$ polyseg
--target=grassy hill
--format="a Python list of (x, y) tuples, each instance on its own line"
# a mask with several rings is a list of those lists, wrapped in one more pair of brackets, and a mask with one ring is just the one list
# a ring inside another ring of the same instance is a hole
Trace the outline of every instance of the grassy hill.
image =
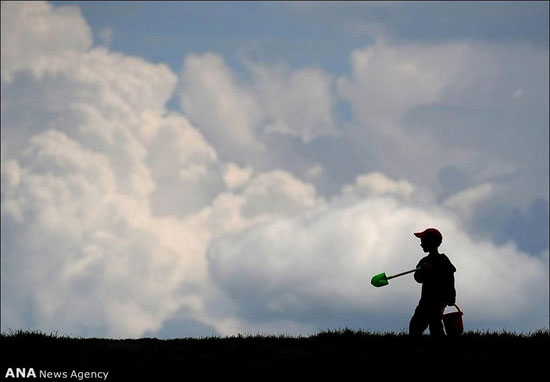
[[(429, 371), (435, 368), (449, 371), (466, 370), (483, 370), (500, 374), (516, 371), (533, 373), (539, 370), (546, 371), (550, 346), (549, 330), (541, 330), (524, 336), (507, 332), (467, 332), (459, 337), (437, 340), (427, 335), (416, 340), (403, 333), (374, 333), (346, 330), (324, 331), (309, 337), (250, 335), (244, 336), (170, 339), (166, 340), (148, 338), (138, 339), (119, 339), (76, 338), (21, 331), (0, 335), (2, 353), (0, 374), (4, 377), (8, 368), (33, 368), (39, 380), (39, 371), (66, 371), (68, 380), (72, 371), (109, 371), (108, 380), (161, 380), (169, 374), (183, 375), (193, 370), (200, 371), (202, 376), (224, 373), (250, 373), (255, 370), (270, 370), (280, 372), (284, 370), (319, 371), (331, 369), (336, 370), (362, 370), (368, 373), (390, 373), (409, 370), (416, 372)], [(257, 374), (266, 378), (270, 374)]]

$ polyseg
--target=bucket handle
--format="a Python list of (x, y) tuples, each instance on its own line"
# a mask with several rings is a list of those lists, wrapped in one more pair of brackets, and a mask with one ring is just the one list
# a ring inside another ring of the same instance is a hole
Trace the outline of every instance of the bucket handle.
[[(462, 313), (462, 312), (458, 305), (456, 303), (454, 304), (452, 306), (453, 306), (457, 309), (458, 313)], [(449, 305), (450, 306), (452, 305)]]

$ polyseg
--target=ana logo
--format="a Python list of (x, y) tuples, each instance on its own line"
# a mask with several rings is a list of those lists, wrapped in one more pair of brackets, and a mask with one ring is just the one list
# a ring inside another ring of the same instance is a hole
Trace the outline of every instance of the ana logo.
[(36, 378), (36, 374), (33, 368), (25, 369), (27, 368), (15, 368), (15, 372), (13, 368), (8, 368), (6, 374), (5, 373), (5, 378)]

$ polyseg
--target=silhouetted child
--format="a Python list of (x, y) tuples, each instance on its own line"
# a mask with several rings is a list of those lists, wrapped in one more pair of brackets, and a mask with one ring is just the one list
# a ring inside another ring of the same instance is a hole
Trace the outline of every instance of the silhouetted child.
[(454, 274), (456, 269), (445, 254), (439, 253), (438, 248), (442, 242), (442, 235), (436, 228), (429, 228), (422, 232), (414, 233), (415, 236), (421, 239), (421, 248), (429, 255), (421, 259), (417, 266), (418, 270), (413, 274), (416, 281), (422, 284), (422, 288), (421, 297), (418, 305), (410, 322), (409, 329), (410, 335), (419, 336), (429, 327), (430, 335), (441, 336), (445, 335), (443, 328), (442, 317), (444, 309), (447, 305), (454, 305), (456, 297)]

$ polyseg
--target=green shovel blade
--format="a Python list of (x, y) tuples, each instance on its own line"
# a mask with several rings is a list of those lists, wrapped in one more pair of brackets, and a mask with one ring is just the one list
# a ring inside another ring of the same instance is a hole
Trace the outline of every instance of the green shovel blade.
[(371, 280), (371, 284), (376, 287), (381, 287), (389, 284), (387, 277), (385, 273), (379, 273), (381, 274), (374, 275)]

